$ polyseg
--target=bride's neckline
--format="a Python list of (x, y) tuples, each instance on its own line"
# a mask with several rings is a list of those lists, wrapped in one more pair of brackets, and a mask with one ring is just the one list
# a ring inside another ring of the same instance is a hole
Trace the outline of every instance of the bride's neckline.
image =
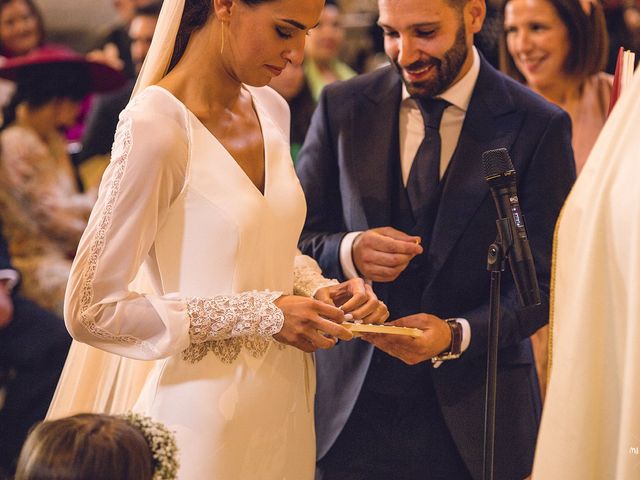
[(156, 89), (162, 92), (176, 102), (196, 121), (198, 126), (206, 132), (209, 138), (213, 140), (225, 153), (239, 171), (243, 177), (263, 199), (267, 197), (268, 192), (269, 174), (269, 168), (267, 144), (261, 111), (251, 90), (243, 84), (242, 88), (250, 95), (252, 104), (257, 117), (261, 132), (263, 148), (264, 176), (263, 187), (262, 191), (253, 181), (231, 153), (224, 145), (206, 126), (187, 106), (170, 91), (162, 86), (155, 84), (147, 87), (147, 89)]

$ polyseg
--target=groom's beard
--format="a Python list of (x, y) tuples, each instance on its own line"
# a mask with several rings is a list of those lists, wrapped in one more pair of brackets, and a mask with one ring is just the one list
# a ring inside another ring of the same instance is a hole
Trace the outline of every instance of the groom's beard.
[[(391, 61), (400, 75), (407, 89), (411, 96), (417, 96), (423, 98), (432, 98), (440, 94), (448, 89), (457, 77), (468, 55), (468, 49), (466, 43), (466, 33), (464, 23), (463, 22), (456, 33), (456, 38), (453, 46), (446, 51), (441, 59), (433, 57), (427, 60), (422, 60), (414, 63), (403, 69), (398, 63), (396, 59)], [(409, 71), (416, 71), (429, 66), (433, 66), (436, 73), (435, 78), (419, 82), (407, 82), (402, 73), (404, 70)]]

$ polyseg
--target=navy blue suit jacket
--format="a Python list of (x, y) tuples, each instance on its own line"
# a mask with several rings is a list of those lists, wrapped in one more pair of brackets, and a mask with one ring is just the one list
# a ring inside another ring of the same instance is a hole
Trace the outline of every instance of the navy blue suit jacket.
[[(489, 311), (489, 275), (486, 269), (487, 248), (496, 238), (496, 211), (483, 174), (481, 155), (486, 150), (505, 147), (510, 151), (517, 174), (520, 203), (525, 217), (543, 299), (542, 306), (525, 309), (519, 308), (514, 284), (508, 272), (503, 276), (502, 286), (495, 473), (497, 478), (523, 478), (530, 472), (540, 413), (540, 401), (529, 336), (548, 321), (549, 282), (553, 231), (557, 216), (575, 178), (569, 115), (495, 70), (483, 59), (459, 140), (444, 180), (443, 191), (433, 231), (423, 242), (429, 242), (426, 280), (420, 310), (443, 318), (462, 317), (469, 321), (472, 332), (471, 345), (461, 358), (430, 371), (446, 424), (473, 478), (482, 477), (486, 352)], [(339, 245), (345, 233), (390, 225), (391, 173), (399, 161), (398, 121), (401, 96), (401, 78), (390, 66), (325, 88), (296, 165), (308, 201), (308, 214), (300, 244), (302, 251), (318, 260), (326, 276), (343, 278), (339, 257)], [(362, 386), (374, 348), (362, 341), (341, 342), (333, 350), (317, 352), (318, 387), (316, 401), (316, 427), (319, 459), (325, 455), (346, 423)], [(374, 284), (377, 294), (384, 299), (386, 294), (385, 284)]]

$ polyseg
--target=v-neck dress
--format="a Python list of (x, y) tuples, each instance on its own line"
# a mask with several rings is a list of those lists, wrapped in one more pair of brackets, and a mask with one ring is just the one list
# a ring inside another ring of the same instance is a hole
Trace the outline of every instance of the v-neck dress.
[[(272, 337), (282, 326), (283, 314), (272, 302), (282, 294), (308, 294), (329, 282), (321, 276), (316, 263), (298, 253), (296, 245), (305, 217), (305, 200), (293, 167), (288, 146), (288, 110), (282, 99), (270, 89), (245, 87), (250, 93), (263, 131), (265, 167), (265, 192), (260, 192), (224, 147), (182, 103), (161, 87), (150, 86), (138, 95), (121, 114), (110, 165), (101, 184), (99, 197), (74, 262), (66, 296), (65, 321), (75, 339), (121, 357), (154, 361), (133, 408), (165, 423), (177, 436), (180, 453), (180, 479), (282, 479), (301, 480), (313, 478), (315, 455), (313, 416), (315, 374), (311, 357), (299, 350), (276, 342)], [(114, 381), (103, 369), (95, 374), (105, 382)]]

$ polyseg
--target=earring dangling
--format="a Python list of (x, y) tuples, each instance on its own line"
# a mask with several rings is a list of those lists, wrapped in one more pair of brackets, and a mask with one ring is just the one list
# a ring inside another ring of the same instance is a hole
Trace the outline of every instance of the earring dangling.
[(224, 29), (225, 31), (225, 23), (223, 20), (221, 23), (221, 40), (220, 53), (222, 56), (223, 52), (225, 43), (225, 34)]

